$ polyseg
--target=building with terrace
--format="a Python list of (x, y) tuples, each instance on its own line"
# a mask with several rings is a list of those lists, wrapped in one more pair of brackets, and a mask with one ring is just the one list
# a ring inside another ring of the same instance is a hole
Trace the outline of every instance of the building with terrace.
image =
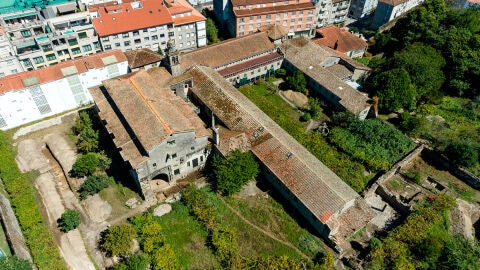
[(166, 65), (171, 71), (173, 66), (177, 66), (178, 70), (173, 76), (177, 75), (194, 65), (205, 65), (210, 67), (217, 71), (229, 81), (233, 85), (241, 85), (253, 81), (253, 80), (273, 74), (276, 69), (280, 68), (283, 58), (277, 51), (276, 47), (269, 37), (267, 32), (259, 32), (247, 36), (231, 39), (215, 44), (200, 48), (194, 51), (187, 52), (176, 55), (176, 61), (173, 61), (171, 56), (166, 58)]
[(209, 153), (207, 149), (208, 141), (211, 133), (194, 111), (194, 107), (169, 89), (167, 84), (172, 76), (163, 68), (155, 68), (147, 71), (142, 70), (112, 79), (103, 81), (101, 86), (90, 88), (93, 97), (100, 117), (107, 130), (111, 135), (115, 144), (118, 148), (122, 157), (130, 169), (131, 176), (140, 188), (145, 199), (149, 200), (154, 198), (154, 192), (175, 184), (176, 180), (183, 178), (188, 174), (203, 167)]
[(88, 55), (100, 51), (99, 43), (89, 16), (88, 12), (78, 12), (78, 6), (74, 3), (68, 3), (55, 6), (48, 6), (43, 9), (28, 9), (0, 15), (0, 22), (5, 34), (11, 42), (14, 52), (18, 60), (21, 64), (23, 70), (32, 70), (56, 64), (60, 62)]
[(23, 71), (23, 69), (18, 60), (14, 52), (14, 50), (8, 38), (3, 31), (2, 27), (0, 25), (0, 77), (5, 77), (3, 76), (14, 74), (18, 72)]
[(263, 26), (273, 24), (281, 25), (288, 29), (290, 36), (313, 36), (316, 23), (316, 5), (309, 0), (288, 0), (284, 1), (276, 0), (214, 0), (214, 12), (217, 19), (232, 37), (237, 37), (255, 33), (257, 29)]
[(206, 32), (205, 23), (206, 19), (196, 10), (184, 0), (167, 1), (151, 0), (143, 0), (139, 1), (125, 1), (125, 3), (113, 2), (109, 2), (102, 4), (89, 5), (89, 10), (90, 14), (93, 18), (93, 22), (96, 32), (100, 39), (102, 50), (119, 49), (123, 51), (128, 51), (141, 48), (148, 48), (155, 51), (159, 48), (165, 51), (168, 40), (175, 40), (179, 50), (185, 50), (194, 49), (206, 45)]
[(305, 38), (301, 37), (300, 38), (290, 39), (281, 44), (280, 48), (285, 58), (282, 66), (291, 72), (296, 70), (300, 70), (306, 75), (308, 88), (324, 98), (330, 104), (337, 109), (348, 111), (356, 115), (362, 120), (366, 118), (370, 111), (371, 107), (370, 100), (367, 94), (356, 90), (360, 86), (355, 82), (368, 75), (370, 68), (354, 60), (323, 45), (315, 43)]
[(316, 4), (317, 12), (317, 16), (316, 27), (324, 27), (330, 25), (343, 25), (347, 17), (350, 4), (350, 0), (319, 0)]
[(87, 88), (100, 84), (103, 80), (126, 74), (128, 69), (127, 60), (123, 53), (119, 50), (107, 51), (78, 59), (61, 62), (56, 65), (37, 70), (27, 71), (0, 78), (0, 129), (5, 130), (60, 113), (91, 103), (93, 100)]
[(263, 175), (296, 211), (305, 218), (318, 233), (339, 251), (345, 249), (348, 245), (346, 239), (367, 224), (374, 215), (371, 209), (362, 198), (333, 172), (328, 168), (229, 83), (217, 72), (209, 67), (201, 66), (193, 66), (176, 81), (189, 82), (189, 92), (190, 100), (200, 108), (200, 114), (206, 123), (210, 123), (215, 134), (214, 138), (215, 148), (224, 155), (235, 149), (240, 149), (244, 151), (251, 150), (261, 165)]

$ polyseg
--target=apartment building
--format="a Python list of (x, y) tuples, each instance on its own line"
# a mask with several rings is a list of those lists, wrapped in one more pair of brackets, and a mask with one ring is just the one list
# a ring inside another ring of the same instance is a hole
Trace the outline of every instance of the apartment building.
[(413, 8), (419, 5), (425, 1), (423, 0), (379, 0), (377, 7), (374, 14), (372, 24), (372, 28), (376, 29), (389, 22), (401, 16)]
[(259, 28), (266, 25), (274, 24), (281, 25), (289, 30), (289, 36), (311, 36), (314, 34), (316, 17), (316, 9), (315, 4), (308, 0), (286, 0), (282, 1), (276, 0), (215, 0), (214, 5), (215, 15), (223, 25), (227, 29), (231, 36), (236, 37), (252, 34)]
[(0, 26), (0, 78), (9, 75), (14, 74), (23, 70), (16, 57), (12, 46), (9, 41), (2, 28)]
[(373, 13), (378, 4), (378, 0), (352, 0), (350, 4), (349, 12), (349, 16), (356, 19), (360, 19)]
[(350, 0), (320, 0), (316, 3), (317, 13), (317, 21), (316, 25), (318, 28), (330, 25), (343, 25), (347, 18), (348, 12), (350, 5)]
[(42, 9), (28, 9), (0, 15), (0, 23), (13, 48), (13, 52), (17, 57), (23, 70), (32, 70), (56, 64), (60, 62), (88, 55), (100, 51), (100, 47), (88, 12), (78, 12), (78, 6), (74, 3), (69, 3), (53, 6), (48, 6)]
[(170, 39), (175, 40), (180, 50), (192, 49), (206, 45), (205, 19), (199, 12), (194, 9), (184, 0), (167, 1), (163, 2), (158, 0), (145, 0), (122, 3), (112, 2), (101, 4), (93, 5), (88, 8), (93, 19), (93, 24), (100, 39), (100, 43), (103, 50), (120, 49), (123, 51), (128, 51), (141, 48), (149, 48), (156, 51), (159, 48), (165, 50)]

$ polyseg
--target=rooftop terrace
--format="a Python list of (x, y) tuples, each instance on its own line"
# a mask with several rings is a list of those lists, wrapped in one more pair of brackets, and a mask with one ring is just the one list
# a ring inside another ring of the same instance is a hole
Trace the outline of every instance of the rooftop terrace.
[(21, 11), (37, 7), (44, 7), (48, 5), (52, 5), (61, 4), (69, 2), (75, 2), (75, 0), (1, 0), (0, 3), (0, 14), (4, 14), (8, 13)]

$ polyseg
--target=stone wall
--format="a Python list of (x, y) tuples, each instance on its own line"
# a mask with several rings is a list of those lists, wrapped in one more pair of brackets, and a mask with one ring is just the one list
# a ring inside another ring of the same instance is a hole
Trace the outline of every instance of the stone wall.
[(378, 186), (375, 191), (377, 194), (381, 196), (384, 201), (385, 201), (393, 208), (398, 212), (404, 215), (408, 215), (411, 211), (410, 207), (408, 204), (404, 203), (400, 200), (399, 196), (390, 192), (384, 187), (382, 185), (378, 185)]

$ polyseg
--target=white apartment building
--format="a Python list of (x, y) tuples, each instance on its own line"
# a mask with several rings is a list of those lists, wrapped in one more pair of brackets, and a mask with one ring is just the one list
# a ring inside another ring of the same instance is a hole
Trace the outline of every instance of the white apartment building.
[(16, 73), (23, 70), (17, 59), (13, 50), (13, 48), (8, 39), (5, 35), (2, 28), (0, 26), (0, 77), (2, 77)]
[(0, 22), (5, 34), (10, 41), (15, 55), (20, 63), (23, 70), (32, 70), (56, 64), (60, 62), (91, 54), (100, 51), (100, 47), (88, 12), (77, 12), (77, 5), (68, 4), (53, 6), (49, 6), (45, 9), (40, 10), (34, 9), (29, 9), (0, 15)]
[(121, 3), (111, 2), (104, 4), (93, 5), (89, 7), (90, 14), (93, 18), (93, 22), (96, 32), (100, 38), (102, 50), (119, 49), (126, 51), (143, 48), (147, 48), (157, 51), (159, 47), (164, 51), (169, 40), (174, 40), (180, 50), (193, 49), (206, 45), (205, 18), (184, 0), (167, 1), (151, 0), (145, 0), (125, 3)]
[(372, 27), (376, 29), (389, 22), (401, 16), (413, 8), (421, 4), (425, 0), (379, 0), (377, 7), (375, 11), (372, 23)]
[(99, 53), (76, 60), (72, 60), (60, 63), (56, 65), (37, 70), (27, 71), (0, 78), (0, 130), (7, 130), (37, 120), (73, 109), (94, 101), (87, 88), (99, 85), (104, 80), (126, 74), (128, 70), (128, 64), (125, 56), (120, 50), (111, 50), (113, 51)]
[(330, 25), (342, 25), (347, 18), (348, 12), (350, 5), (350, 0), (320, 0), (316, 3), (317, 17), (317, 23), (316, 25), (318, 28)]
[(364, 17), (373, 13), (378, 4), (378, 0), (351, 0), (349, 11), (349, 16), (356, 19), (360, 19)]

